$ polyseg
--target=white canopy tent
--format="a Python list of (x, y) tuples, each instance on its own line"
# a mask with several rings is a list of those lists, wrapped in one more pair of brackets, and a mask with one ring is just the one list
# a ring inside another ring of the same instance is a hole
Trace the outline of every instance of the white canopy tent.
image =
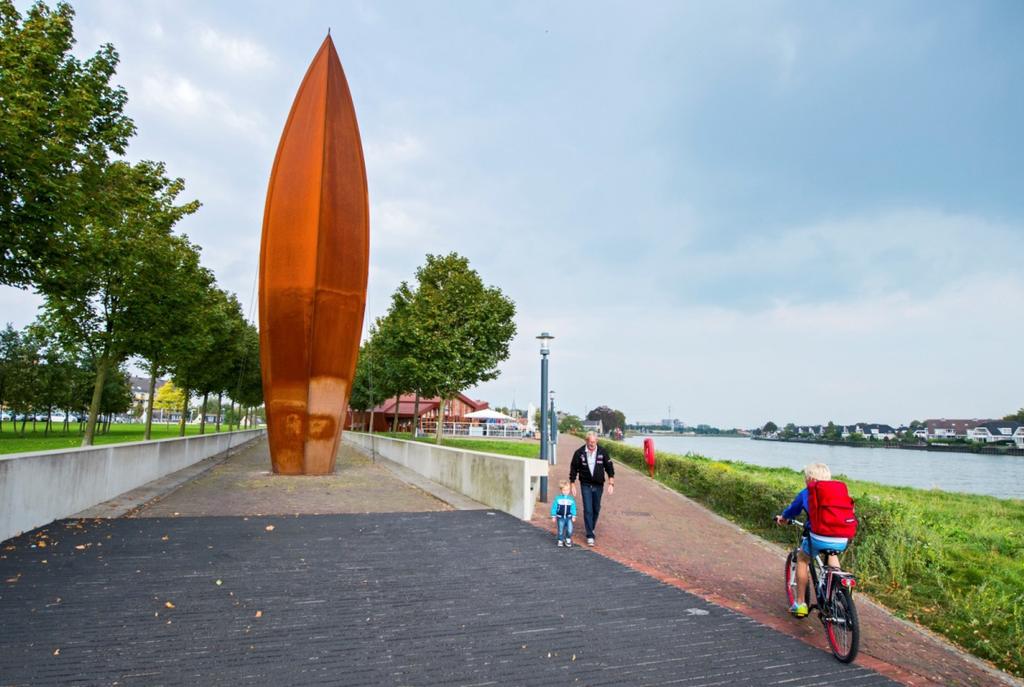
[(514, 421), (515, 419), (508, 415), (489, 408), (465, 414), (465, 418), (470, 419), (495, 420), (510, 420)]

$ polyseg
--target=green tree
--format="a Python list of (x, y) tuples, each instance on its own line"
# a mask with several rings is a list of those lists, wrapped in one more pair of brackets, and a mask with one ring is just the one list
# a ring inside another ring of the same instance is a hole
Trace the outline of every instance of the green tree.
[(232, 384), (228, 392), (232, 400), (232, 407), (236, 400), (241, 407), (255, 409), (263, 405), (263, 393), (260, 357), (260, 342), (258, 330), (251, 323), (245, 323), (242, 331), (240, 344), (235, 351), (234, 368), (231, 373)]
[(558, 427), (559, 431), (567, 433), (572, 432), (579, 432), (583, 430), (582, 420), (578, 416), (571, 414), (566, 414), (559, 420)]
[[(11, 388), (18, 373), (21, 342), (21, 334), (9, 322), (0, 333), (0, 410), (10, 407), (10, 398)], [(3, 416), (0, 412), (0, 432), (3, 432)]]
[(823, 433), (823, 438), (832, 441), (839, 441), (841, 438), (841, 428), (836, 425), (831, 421), (829, 421)]
[(782, 437), (786, 439), (790, 439), (797, 435), (797, 429), (794, 423), (787, 423), (782, 431)]
[(778, 430), (778, 426), (772, 421), (768, 421), (762, 428), (763, 433), (768, 434), (776, 433)]
[(1014, 421), (1024, 423), (1024, 408), (1020, 408), (1016, 413), (1007, 415), (1003, 417), (1003, 420), (1010, 421)]
[(95, 383), (82, 445), (91, 445), (107, 375), (118, 367), (135, 348), (134, 337), (146, 321), (145, 315), (132, 311), (131, 306), (143, 300), (130, 298), (131, 291), (153, 287), (138, 280), (137, 274), (152, 272), (147, 266), (159, 252), (150, 247), (167, 239), (174, 224), (182, 217), (198, 209), (198, 202), (176, 205), (176, 199), (185, 184), (181, 179), (167, 179), (162, 164), (143, 161), (132, 166), (123, 162), (112, 163), (103, 171), (101, 200), (90, 207), (77, 243), (76, 260), (72, 263), (51, 266), (40, 275), (39, 288), (44, 295), (44, 324), (55, 333), (67, 350), (82, 351), (95, 363)]
[(589, 411), (586, 418), (589, 421), (601, 420), (603, 431), (610, 432), (617, 428), (624, 431), (625, 429), (625, 417), (622, 412), (603, 405), (595, 408)]
[(124, 89), (110, 85), (119, 59), (112, 45), (102, 45), (97, 53), (83, 62), (72, 54), (74, 41), (72, 22), (74, 13), (69, 4), (59, 3), (52, 9), (37, 1), (22, 18), (11, 0), (0, 0), (0, 247), (0, 284), (31, 286), (37, 283), (39, 269), (61, 264), (73, 256), (80, 222), (102, 198), (95, 196), (96, 182), (112, 155), (122, 155), (135, 126), (123, 112), (126, 101)]
[(149, 387), (144, 439), (150, 440), (156, 380), (169, 372), (172, 364), (194, 346), (193, 332), (202, 324), (196, 321), (203, 318), (204, 295), (213, 287), (214, 278), (211, 272), (199, 264), (199, 249), (183, 237), (168, 235), (156, 237), (151, 243), (149, 259), (139, 264), (136, 286), (125, 294), (125, 310), (135, 319), (127, 325), (133, 332), (131, 353), (142, 358), (149, 373)]
[[(427, 255), (425, 264), (416, 271), (418, 285), (411, 298), (409, 317), (413, 319), (418, 332), (419, 349), (417, 356), (423, 367), (423, 376), (441, 399), (442, 407), (465, 389), (498, 376), (498, 365), (508, 357), (510, 342), (516, 331), (514, 320), (515, 304), (496, 287), (486, 286), (477, 272), (470, 267), (467, 259), (455, 253), (444, 256)], [(436, 441), (440, 444), (443, 416), (438, 421)]]
[[(379, 340), (376, 335), (377, 330), (376, 325), (371, 325), (369, 339), (361, 345), (354, 379), (349, 399), (349, 406), (354, 410), (367, 413), (388, 398), (388, 392), (379, 380), (384, 376), (383, 363), (383, 357), (376, 348), (379, 344)], [(368, 429), (373, 432), (372, 417)]]

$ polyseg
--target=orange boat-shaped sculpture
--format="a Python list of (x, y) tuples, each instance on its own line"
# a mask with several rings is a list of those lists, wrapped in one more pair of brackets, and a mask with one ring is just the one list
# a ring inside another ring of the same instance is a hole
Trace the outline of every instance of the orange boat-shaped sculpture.
[(369, 255), (369, 217), (367, 184), (361, 142), (351, 95), (334, 45), (329, 34), (314, 58), (300, 86), (281, 137), (268, 188), (262, 234), (259, 290), (261, 362), (271, 459), (275, 474), (327, 474), (332, 473), (357, 359), (365, 304)]

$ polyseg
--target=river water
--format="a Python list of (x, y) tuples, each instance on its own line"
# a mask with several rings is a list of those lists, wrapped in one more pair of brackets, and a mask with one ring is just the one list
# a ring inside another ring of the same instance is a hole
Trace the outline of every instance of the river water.
[[(981, 454), (801, 444), (792, 442), (762, 441), (739, 438), (691, 437), (652, 434), (656, 450), (683, 455), (690, 452), (714, 459), (739, 461), (767, 467), (785, 467), (800, 471), (804, 465), (813, 462), (826, 462), (834, 474), (844, 474), (852, 479), (870, 481), (891, 485), (988, 495), (1004, 498), (1024, 499), (1024, 457)], [(626, 443), (642, 447), (643, 435), (627, 438)]]

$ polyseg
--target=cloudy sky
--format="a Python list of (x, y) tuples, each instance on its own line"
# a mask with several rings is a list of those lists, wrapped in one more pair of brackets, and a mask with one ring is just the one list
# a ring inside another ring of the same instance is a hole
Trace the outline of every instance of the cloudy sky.
[[(538, 332), (554, 333), (550, 381), (560, 408), (579, 414), (601, 403), (620, 408), (632, 421), (668, 417), (732, 427), (781, 422), (904, 422), (921, 417), (997, 417), (1024, 406), (1024, 270), (1024, 88), (1024, 4), (1017, 2), (760, 3), (606, 2), (118, 2), (75, 2), (80, 56), (112, 41), (122, 57), (118, 76), (139, 131), (129, 157), (163, 160), (205, 207), (179, 227), (203, 248), (204, 261), (251, 312), (264, 196), (275, 147), (300, 79), (329, 27), (346, 71), (363, 134), (371, 198), (371, 264), (368, 319), (381, 314), (397, 282), (410, 279), (426, 253), (457, 251), (516, 302), (519, 333), (499, 379), (470, 392), (497, 405), (524, 404), (539, 397)], [(21, 326), (34, 319), (37, 297), (0, 288), (0, 318)]]

